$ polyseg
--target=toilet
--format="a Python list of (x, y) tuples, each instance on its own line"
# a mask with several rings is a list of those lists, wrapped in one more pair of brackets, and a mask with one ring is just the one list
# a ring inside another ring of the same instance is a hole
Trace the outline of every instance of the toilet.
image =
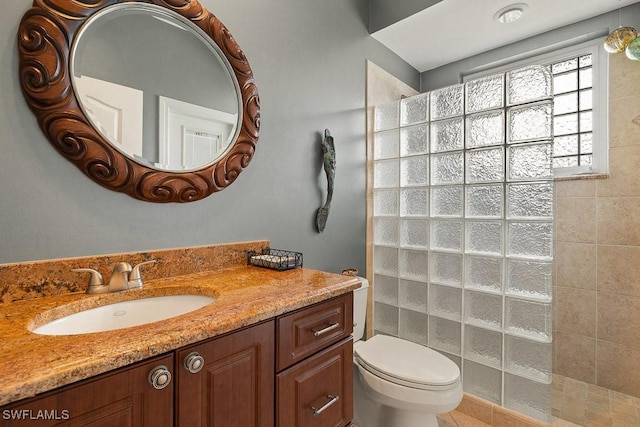
[(364, 342), (368, 286), (367, 279), (359, 278), (362, 282), (362, 286), (354, 292), (354, 427), (438, 427), (436, 414), (448, 412), (456, 408), (461, 402), (463, 394), (459, 367), (445, 356), (429, 348), (400, 338), (383, 335), (376, 335)]

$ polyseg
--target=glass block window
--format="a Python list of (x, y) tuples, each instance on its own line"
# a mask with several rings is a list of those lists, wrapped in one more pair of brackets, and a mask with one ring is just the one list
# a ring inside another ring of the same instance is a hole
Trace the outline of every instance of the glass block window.
[(554, 145), (553, 164), (554, 168), (561, 168), (581, 166), (590, 166), (593, 161), (593, 54), (588, 54), (575, 57), (548, 65), (553, 76), (554, 112)]
[(603, 50), (601, 41), (598, 39), (518, 61), (506, 61), (503, 65), (477, 72), (471, 72), (463, 77), (464, 82), (485, 78), (498, 72), (506, 72), (529, 65), (540, 65), (546, 68), (552, 76), (553, 112), (553, 170), (555, 176), (572, 176), (586, 174), (608, 173), (608, 132), (607, 127), (608, 81), (608, 57)]

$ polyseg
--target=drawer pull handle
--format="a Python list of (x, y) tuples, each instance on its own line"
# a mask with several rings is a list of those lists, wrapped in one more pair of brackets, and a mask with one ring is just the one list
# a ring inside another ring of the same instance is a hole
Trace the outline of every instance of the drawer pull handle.
[(322, 329), (313, 331), (313, 335), (316, 337), (320, 336), (329, 332), (339, 327), (341, 325), (338, 323), (333, 323), (328, 326)]
[(313, 415), (316, 416), (320, 415), (323, 412), (338, 401), (339, 400), (339, 396), (330, 395), (326, 396), (330, 399), (326, 404), (319, 408), (312, 407)]

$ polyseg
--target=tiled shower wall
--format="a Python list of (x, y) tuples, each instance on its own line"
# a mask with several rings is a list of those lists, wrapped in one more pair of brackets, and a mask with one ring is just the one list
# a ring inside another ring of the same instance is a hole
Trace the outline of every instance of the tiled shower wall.
[(610, 55), (609, 116), (610, 169), (608, 178), (556, 181), (555, 227), (554, 338), (554, 372), (566, 376), (628, 394), (640, 397), (640, 63), (630, 61), (623, 55)]
[(432, 347), (445, 354), (461, 366), (465, 391), (544, 420), (550, 411), (551, 349), (551, 240), (552, 236), (551, 103), (547, 101), (550, 91), (550, 76), (543, 69), (524, 69), (485, 78), (408, 98), (378, 107), (375, 118), (373, 219), (375, 308), (374, 323), (377, 332), (395, 335)]

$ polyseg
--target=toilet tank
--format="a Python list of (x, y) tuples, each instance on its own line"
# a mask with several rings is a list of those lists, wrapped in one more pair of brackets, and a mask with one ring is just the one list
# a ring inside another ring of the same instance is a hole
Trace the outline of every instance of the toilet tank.
[(353, 336), (354, 342), (364, 338), (365, 332), (365, 328), (367, 305), (368, 288), (369, 286), (368, 280), (362, 277), (357, 278), (362, 282), (361, 287), (353, 291), (354, 295), (354, 305), (353, 316), (354, 316), (353, 323), (354, 321)]

